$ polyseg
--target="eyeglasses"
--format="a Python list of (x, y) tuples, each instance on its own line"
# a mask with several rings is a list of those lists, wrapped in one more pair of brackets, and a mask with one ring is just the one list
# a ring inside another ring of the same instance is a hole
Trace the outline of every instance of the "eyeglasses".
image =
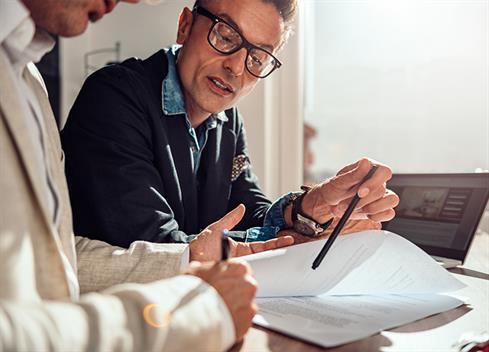
[(264, 78), (271, 74), (276, 69), (281, 67), (281, 62), (266, 50), (256, 46), (247, 41), (237, 29), (223, 19), (213, 14), (204, 8), (197, 5), (193, 8), (193, 12), (211, 19), (213, 23), (209, 30), (207, 38), (209, 43), (213, 49), (224, 55), (231, 55), (243, 48), (247, 49), (247, 55), (245, 61), (247, 71), (252, 75), (258, 78)]

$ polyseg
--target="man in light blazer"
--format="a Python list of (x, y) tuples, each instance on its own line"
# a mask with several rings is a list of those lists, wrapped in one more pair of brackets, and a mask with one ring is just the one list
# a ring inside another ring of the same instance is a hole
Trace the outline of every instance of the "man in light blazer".
[[(63, 351), (111, 351), (192, 350), (196, 348), (211, 351), (225, 350), (244, 336), (256, 311), (254, 303), (256, 285), (246, 265), (236, 263), (194, 264), (186, 269), (186, 275), (175, 276), (188, 264), (189, 245), (171, 245), (136, 242), (127, 249), (110, 246), (106, 243), (73, 237), (71, 212), (63, 167), (64, 162), (57, 129), (42, 81), (32, 61), (37, 61), (54, 46), (48, 32), (64, 36), (73, 36), (84, 31), (89, 21), (95, 21), (114, 8), (118, 0), (0, 0), (0, 351), (22, 350)], [(202, 235), (209, 237), (239, 222), (244, 212), (241, 205), (219, 221), (206, 228)], [(248, 251), (259, 250), (250, 246), (240, 248)], [(279, 242), (271, 242), (269, 247), (276, 247)], [(101, 291), (83, 295), (79, 292)]]

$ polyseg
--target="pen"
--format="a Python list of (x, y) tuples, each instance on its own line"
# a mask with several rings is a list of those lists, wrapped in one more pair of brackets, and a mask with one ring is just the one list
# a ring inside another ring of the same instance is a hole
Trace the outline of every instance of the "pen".
[[(312, 265), (312, 269), (314, 270), (319, 266), (332, 245), (341, 231), (354, 210), (360, 199), (359, 194), (355, 194), (351, 202), (343, 215), (331, 234), (323, 247), (314, 261)], [(378, 166), (374, 164), (367, 174), (362, 180), (360, 184), (362, 184), (367, 180), (372, 177), (376, 170)]]
[(229, 257), (229, 242), (228, 237), (229, 231), (226, 229), (224, 229), (222, 233), (221, 242), (221, 261), (226, 261)]

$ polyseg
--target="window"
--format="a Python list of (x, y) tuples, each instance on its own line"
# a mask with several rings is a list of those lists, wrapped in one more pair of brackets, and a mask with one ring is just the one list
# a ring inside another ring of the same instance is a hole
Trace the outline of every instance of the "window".
[(390, 165), (395, 172), (470, 172), (489, 168), (489, 155), (488, 28), (489, 1), (403, 1), (399, 0), (343, 1), (305, 1), (303, 29), (305, 87), (304, 94), (305, 176), (310, 181), (317, 181), (329, 176), (345, 165), (363, 156), (368, 156)]

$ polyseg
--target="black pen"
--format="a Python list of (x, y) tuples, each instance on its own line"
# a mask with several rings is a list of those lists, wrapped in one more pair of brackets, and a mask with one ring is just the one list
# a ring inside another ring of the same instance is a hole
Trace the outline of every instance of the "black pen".
[[(343, 215), (331, 234), (323, 247), (314, 261), (312, 265), (312, 269), (315, 270), (320, 265), (322, 261), (334, 242), (348, 220), (354, 210), (360, 199), (359, 194), (355, 194), (351, 202)], [(362, 180), (360, 184), (362, 184), (367, 180), (372, 177), (376, 170), (378, 166), (374, 164), (368, 173)]]
[(228, 237), (229, 231), (226, 229), (224, 229), (222, 233), (221, 242), (221, 261), (225, 261), (228, 260), (229, 256), (229, 242)]

